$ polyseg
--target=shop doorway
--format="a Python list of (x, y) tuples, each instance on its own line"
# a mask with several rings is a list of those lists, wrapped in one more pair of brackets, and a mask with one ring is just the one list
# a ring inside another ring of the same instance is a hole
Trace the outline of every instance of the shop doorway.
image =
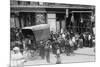
[(35, 25), (35, 13), (31, 12), (20, 12), (20, 17), (21, 25), (22, 27), (31, 26)]
[(56, 21), (57, 29), (56, 27), (57, 31), (58, 32), (63, 32), (65, 29), (66, 24), (65, 23), (65, 13), (56, 13)]
[(66, 29), (70, 31), (72, 31), (80, 34), (86, 32), (92, 32), (92, 28), (91, 17), (91, 13), (89, 12), (85, 13), (87, 12), (81, 12), (83, 13), (77, 12), (73, 12), (75, 13), (70, 13), (68, 18), (66, 20)]

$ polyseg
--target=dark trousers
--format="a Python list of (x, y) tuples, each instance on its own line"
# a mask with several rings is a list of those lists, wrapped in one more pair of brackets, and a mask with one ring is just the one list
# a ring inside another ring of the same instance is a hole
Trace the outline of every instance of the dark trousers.
[(46, 61), (49, 63), (50, 63), (50, 50), (48, 49), (45, 50)]
[(56, 64), (61, 64), (61, 61), (60, 54), (55, 55), (57, 56), (57, 60)]
[(40, 50), (40, 55), (43, 60), (45, 56), (45, 52), (44, 47), (41, 47)]

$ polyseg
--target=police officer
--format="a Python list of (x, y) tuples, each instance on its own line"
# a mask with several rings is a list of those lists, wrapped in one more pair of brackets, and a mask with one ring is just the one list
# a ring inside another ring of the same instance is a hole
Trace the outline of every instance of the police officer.
[(40, 41), (40, 55), (43, 60), (45, 56), (45, 52), (44, 45), (43, 41)]

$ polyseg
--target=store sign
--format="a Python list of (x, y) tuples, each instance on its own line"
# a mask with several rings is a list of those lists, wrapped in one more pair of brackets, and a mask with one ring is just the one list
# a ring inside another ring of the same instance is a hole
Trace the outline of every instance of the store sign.
[(47, 18), (52, 18), (50, 19), (55, 18), (56, 18), (56, 14), (50, 13), (48, 15), (47, 13)]
[(45, 4), (43, 2), (39, 2), (39, 5), (42, 6)]
[(37, 13), (36, 16), (36, 24), (45, 24), (45, 14), (41, 13)]

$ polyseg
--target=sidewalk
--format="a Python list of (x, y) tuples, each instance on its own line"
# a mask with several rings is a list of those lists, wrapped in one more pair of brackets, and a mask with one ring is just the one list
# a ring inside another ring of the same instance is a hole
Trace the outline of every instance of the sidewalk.
[[(65, 56), (67, 55), (63, 54), (60, 55), (61, 59), (61, 63), (71, 63), (84, 62), (94, 62), (95, 61), (95, 57), (94, 48), (82, 48), (74, 51), (75, 54), (70, 56)], [(43, 61), (40, 57), (40, 55), (38, 58), (31, 61), (28, 61), (23, 64), (26, 65), (40, 65), (51, 64), (55, 64), (57, 60), (54, 54), (51, 53), (50, 56), (50, 63), (47, 63), (45, 58)]]
[(89, 48), (85, 47), (83, 48), (79, 48), (78, 50), (74, 51), (76, 54), (81, 54), (86, 55), (90, 55), (93, 56), (91, 55), (95, 56), (94, 48)]

